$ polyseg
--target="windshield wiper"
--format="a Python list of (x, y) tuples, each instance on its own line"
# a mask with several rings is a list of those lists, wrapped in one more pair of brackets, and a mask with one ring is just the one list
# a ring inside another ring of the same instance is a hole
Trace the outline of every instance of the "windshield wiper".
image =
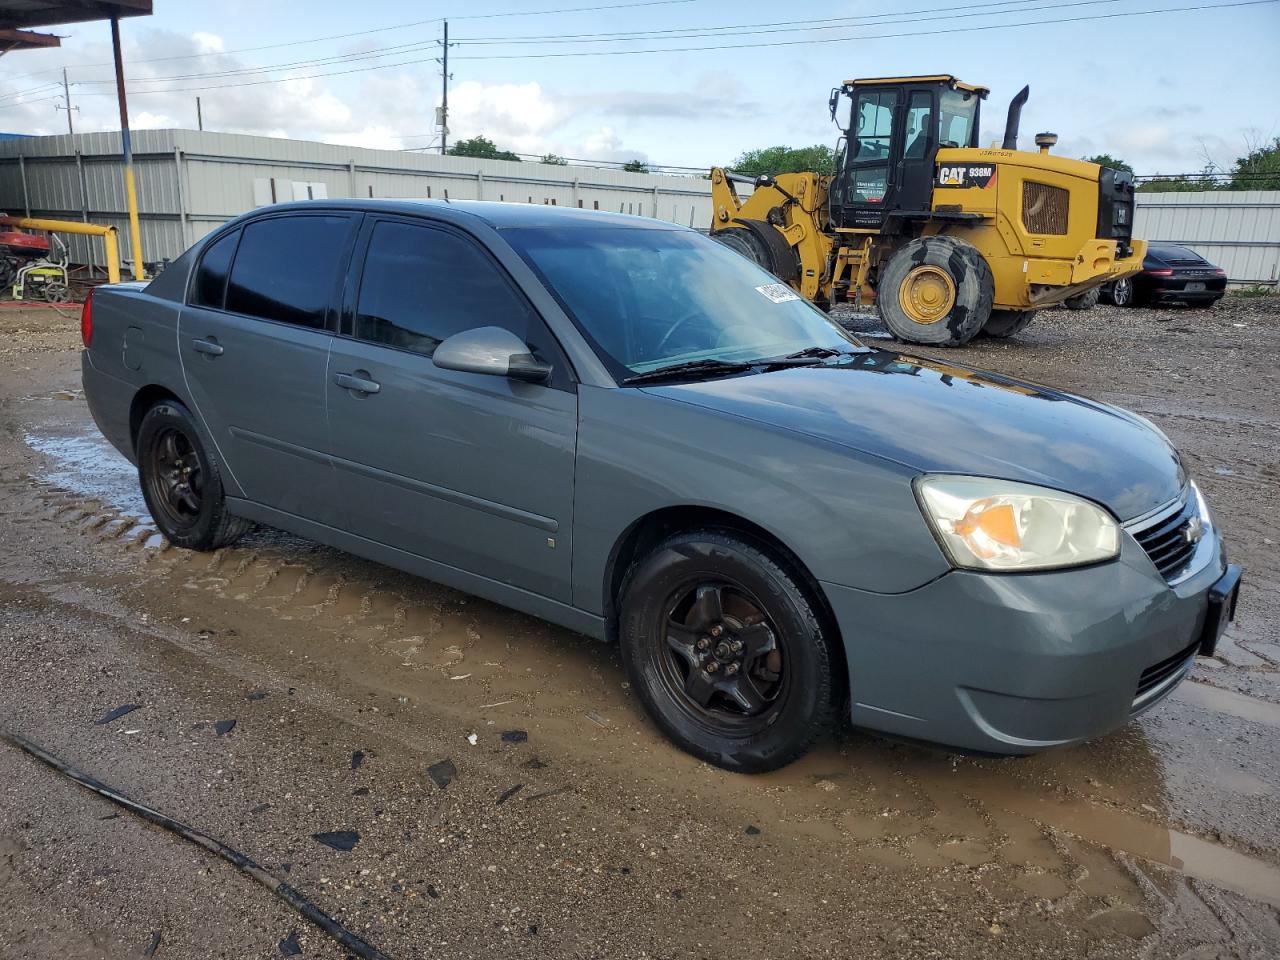
[(744, 362), (732, 362), (714, 359), (702, 359), (671, 364), (625, 378), (620, 382), (627, 385), (639, 383), (656, 382), (672, 379), (722, 376), (751, 371), (756, 364)]
[(783, 356), (763, 358), (753, 361), (756, 365), (775, 368), (782, 367), (819, 365), (823, 360), (833, 357), (846, 355), (837, 349), (821, 346), (812, 346)]

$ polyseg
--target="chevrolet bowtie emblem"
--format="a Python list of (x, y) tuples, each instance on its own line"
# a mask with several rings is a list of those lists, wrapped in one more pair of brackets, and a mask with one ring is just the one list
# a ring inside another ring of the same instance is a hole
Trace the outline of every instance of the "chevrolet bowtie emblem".
[(1183, 533), (1184, 538), (1187, 543), (1194, 544), (1201, 540), (1204, 534), (1204, 528), (1202, 520), (1198, 517), (1194, 517), (1189, 520)]

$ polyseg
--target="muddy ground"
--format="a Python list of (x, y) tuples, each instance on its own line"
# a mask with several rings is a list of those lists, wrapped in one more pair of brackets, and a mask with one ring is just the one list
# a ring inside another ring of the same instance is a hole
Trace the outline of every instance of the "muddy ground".
[[(0, 726), (21, 733), (94, 776), (244, 852), (391, 957), (923, 957), (1273, 958), (1280, 954), (1280, 520), (1280, 299), (1228, 300), (1211, 311), (1098, 309), (1044, 314), (1015, 342), (977, 344), (942, 355), (1114, 401), (1149, 416), (1175, 440), (1211, 499), (1246, 578), (1236, 626), (1169, 701), (1113, 736), (1026, 759), (969, 758), (844, 731), (786, 770), (760, 777), (731, 776), (674, 750), (644, 720), (612, 648), (426, 582), (269, 530), (211, 556), (171, 550), (145, 518), (131, 468), (95, 435), (79, 390), (77, 319), (46, 311), (0, 311)], [(209, 854), (124, 812), (6, 745), (0, 752), (0, 958), (217, 957), (345, 956), (341, 949), (268, 892)], [(353, 830), (359, 841), (345, 853), (312, 838), (313, 834)], [(110, 711), (131, 703), (138, 709), (101, 724)]]

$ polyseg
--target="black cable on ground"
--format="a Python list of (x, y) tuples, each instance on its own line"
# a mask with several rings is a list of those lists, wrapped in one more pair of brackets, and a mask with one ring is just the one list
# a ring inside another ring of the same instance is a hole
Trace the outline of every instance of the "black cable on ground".
[(339, 922), (315, 906), (293, 887), (274, 876), (247, 856), (211, 837), (130, 798), (54, 756), (21, 735), (0, 728), (0, 739), (14, 746), (85, 787), (148, 821), (197, 845), (225, 860), (269, 890), (342, 946), (364, 960), (391, 960), (386, 955), (347, 929)]

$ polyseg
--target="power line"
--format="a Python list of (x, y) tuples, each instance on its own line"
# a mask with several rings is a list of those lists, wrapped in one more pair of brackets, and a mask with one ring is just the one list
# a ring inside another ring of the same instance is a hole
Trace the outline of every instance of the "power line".
[(920, 31), (858, 35), (830, 38), (812, 38), (783, 41), (627, 50), (579, 51), (561, 53), (464, 55), (455, 58), (461, 60), (513, 60), (636, 55), (645, 54), (694, 52), (826, 44), (858, 40), (891, 39), (953, 33), (986, 31), (1034, 26), (1054, 25), (1099, 20), (1274, 4), (1280, 0), (1236, 0), (1236, 2), (1120, 12), (1067, 18), (1061, 18), (972, 26), (962, 26)]
[[(829, 30), (858, 25), (855, 21), (880, 20), (884, 22), (869, 24), (876, 27), (899, 22), (916, 22), (915, 14), (946, 13), (946, 17), (921, 17), (920, 20), (955, 18), (955, 4), (949, 6), (839, 17), (702, 27), (671, 28), (659, 30), (606, 32), (598, 33), (477, 37), (458, 37), (459, 42), (473, 45), (543, 43), (621, 42), (644, 39), (654, 40), (723, 35), (734, 36), (797, 30)], [(965, 16), (988, 17), (1061, 8), (1124, 2), (1124, 0), (1076, 0), (1072, 2), (1050, 2), (1046, 0), (993, 0), (995, 1), (966, 5)], [(1017, 5), (1018, 10), (991, 10), (980, 12), (982, 7), (1007, 7)], [(1030, 3), (1043, 3), (1047, 5), (1032, 7)], [(890, 17), (904, 18), (899, 20), (883, 20)]]
[[(933, 7), (921, 10), (821, 19), (659, 30), (569, 35), (565, 36), (583, 38), (600, 37), (602, 42), (624, 39), (639, 39), (666, 34), (679, 34), (687, 36), (746, 35), (757, 32), (782, 32), (778, 31), (755, 31), (756, 27), (800, 27), (804, 29), (834, 29), (854, 25), (853, 21), (898, 17), (906, 19), (892, 20), (887, 23), (912, 22), (911, 15), (949, 11), (954, 15), (954, 7)], [(405, 54), (439, 45), (437, 39), (410, 42), (389, 47), (325, 57), (196, 73), (129, 78), (129, 84), (144, 84), (168, 81), (208, 79), (265, 73), (297, 67), (336, 65)], [(980, 7), (1005, 7), (1015, 4), (1032, 11), (1036, 10), (1120, 2), (1124, 0), (1075, 0), (1071, 2), (1050, 2), (1046, 0), (995, 0), (977, 4), (967, 9), (975, 16), (995, 16), (1009, 11), (973, 12)], [(454, 42), (485, 43), (509, 42), (501, 38), (484, 38), (460, 41), (455, 37)], [(511, 38), (511, 44), (539, 41), (540, 37)], [(113, 78), (99, 80), (89, 79), (77, 81), (81, 83), (114, 84)], [(1029, 3), (1048, 3), (1040, 7), (1024, 7)], [(554, 42), (589, 42), (562, 38)]]
[[(810, 45), (967, 32), (989, 31), (1163, 14), (1171, 14), (1274, 4), (1280, 0), (1234, 0), (1227, 3), (1200, 4), (1182, 7), (1168, 7), (1084, 16), (970, 26), (957, 26), (940, 29), (853, 35), (830, 38), (809, 38), (793, 40), (627, 50), (581, 51), (558, 53), (464, 55), (454, 58), (465, 60), (495, 60), (617, 56)], [(285, 78), (252, 80), (233, 83), (138, 91), (136, 95), (141, 96), (223, 89), (347, 75), (375, 70), (417, 65), (434, 61), (431, 57)], [(90, 93), (84, 95), (111, 95)]]
[[(445, 16), (337, 34), (228, 50), (208, 51), (194, 54), (176, 55), (130, 60), (132, 64), (163, 62), (232, 55), (337, 40), (347, 40), (351, 38), (442, 23)], [(692, 3), (696, 0), (634, 0), (622, 3), (526, 11), (456, 15), (451, 19), (468, 20), (540, 16), (584, 12), (595, 12)], [(56, 68), (45, 71), (34, 71), (20, 76), (38, 76), (42, 74), (56, 72)], [(114, 65), (110, 62), (79, 65), (84, 68)]]

